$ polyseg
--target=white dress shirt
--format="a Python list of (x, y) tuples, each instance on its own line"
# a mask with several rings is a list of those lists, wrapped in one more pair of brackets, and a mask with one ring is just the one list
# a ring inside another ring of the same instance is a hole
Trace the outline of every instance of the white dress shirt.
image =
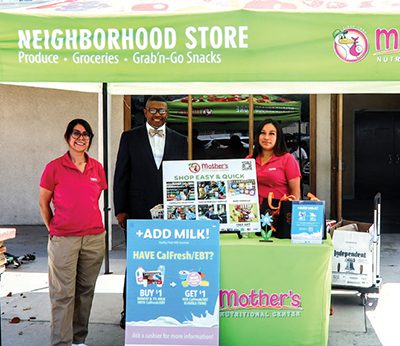
[(164, 151), (165, 146), (166, 130), (166, 125), (161, 126), (158, 130), (163, 130), (163, 136), (156, 135), (152, 137), (149, 133), (149, 131), (152, 127), (147, 123), (146, 122), (146, 127), (148, 136), (152, 151), (154, 159), (156, 163), (158, 170), (160, 167), (162, 162)]
[(300, 162), (300, 155), (303, 164), (308, 158), (306, 151), (303, 148), (299, 147), (294, 151), (293, 150), (292, 154), (298, 162), (299, 160)]

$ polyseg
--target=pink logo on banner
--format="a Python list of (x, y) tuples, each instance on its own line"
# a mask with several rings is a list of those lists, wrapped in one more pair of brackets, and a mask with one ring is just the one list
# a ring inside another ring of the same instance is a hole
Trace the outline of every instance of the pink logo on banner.
[(362, 60), (366, 55), (368, 51), (368, 40), (365, 34), (361, 31), (357, 29), (353, 28), (349, 28), (342, 30), (336, 29), (333, 34), (334, 40), (333, 46), (335, 54), (338, 58), (345, 62), (358, 62)]

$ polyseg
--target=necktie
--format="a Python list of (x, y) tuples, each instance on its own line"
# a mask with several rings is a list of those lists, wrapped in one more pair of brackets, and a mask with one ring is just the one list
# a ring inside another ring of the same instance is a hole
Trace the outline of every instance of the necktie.
[(160, 136), (161, 137), (165, 136), (164, 135), (164, 131), (161, 129), (150, 128), (149, 131), (150, 136), (153, 137), (156, 135)]

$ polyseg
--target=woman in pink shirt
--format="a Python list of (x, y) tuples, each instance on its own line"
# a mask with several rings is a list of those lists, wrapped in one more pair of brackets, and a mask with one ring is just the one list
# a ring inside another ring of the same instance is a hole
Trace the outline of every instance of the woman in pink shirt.
[(51, 305), (51, 346), (57, 346), (66, 345), (85, 346), (84, 342), (88, 333), (88, 326), (95, 285), (103, 260), (105, 249), (105, 231), (99, 206), (100, 193), (107, 188), (105, 172), (101, 164), (87, 154), (93, 139), (93, 132), (89, 124), (84, 119), (74, 119), (68, 124), (64, 137), (68, 146), (68, 151), (62, 156), (47, 164), (40, 181), (40, 195), (39, 199), (41, 216), (49, 233), (48, 250), (49, 290)]
[(255, 146), (253, 155), (250, 155), (246, 158), (254, 158), (256, 161), (256, 167), (258, 190), (260, 205), (261, 206), (263, 199), (268, 197), (269, 192), (274, 192), (274, 199), (279, 199), (285, 195), (293, 195), (296, 199), (300, 199), (300, 183), (301, 175), (298, 163), (292, 155), (287, 150), (282, 130), (279, 124), (275, 121), (270, 119), (265, 119), (258, 127), (255, 134)]

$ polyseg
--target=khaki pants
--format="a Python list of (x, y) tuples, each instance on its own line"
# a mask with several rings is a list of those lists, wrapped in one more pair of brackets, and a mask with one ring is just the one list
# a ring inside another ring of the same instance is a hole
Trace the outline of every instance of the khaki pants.
[(84, 342), (88, 333), (88, 326), (95, 285), (103, 260), (105, 248), (105, 233), (93, 235), (63, 237), (53, 236), (49, 238), (48, 245), (49, 290), (51, 305), (51, 345), (56, 346), (70, 346), (72, 342), (78, 344)]

